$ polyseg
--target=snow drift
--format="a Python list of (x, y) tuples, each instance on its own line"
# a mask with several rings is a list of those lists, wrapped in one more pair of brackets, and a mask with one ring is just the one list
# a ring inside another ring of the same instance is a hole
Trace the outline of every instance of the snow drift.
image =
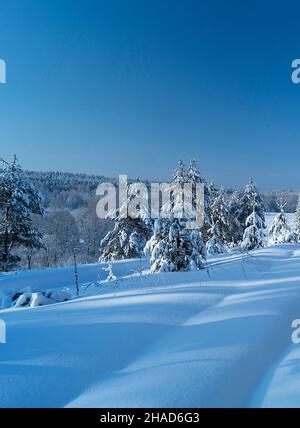
[[(106, 274), (99, 265), (80, 266), (81, 298), (34, 308), (9, 308), (1, 311), (0, 316), (7, 324), (7, 344), (0, 344), (1, 407), (109, 407), (144, 406), (193, 407), (299, 406), (297, 387), (300, 383), (299, 348), (291, 342), (291, 322), (300, 316), (300, 245), (284, 244), (250, 253), (218, 255), (209, 259), (209, 267), (203, 271), (147, 275), (147, 260), (124, 261), (111, 264), (117, 281), (88, 287), (88, 283), (99, 276), (104, 281)], [(39, 282), (40, 293), (50, 288), (74, 287), (71, 268), (4, 275), (0, 277), (0, 289), (24, 289), (30, 283)]]

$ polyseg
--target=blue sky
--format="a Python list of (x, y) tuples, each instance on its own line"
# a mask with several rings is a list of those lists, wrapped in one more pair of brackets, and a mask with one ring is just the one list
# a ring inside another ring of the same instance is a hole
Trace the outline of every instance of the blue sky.
[(133, 178), (138, 176), (163, 180), (167, 178), (178, 159), (196, 158), (204, 176), (226, 186), (241, 186), (252, 176), (262, 188), (300, 188), (299, 171), (300, 141), (300, 85), (291, 84), (291, 61), (300, 57), (299, 6), (296, 1), (284, 2), (239, 1), (145, 0), (18, 0), (14, 1), (2, 0), (0, 4), (0, 55), (7, 63), (7, 85), (0, 85), (0, 154), (7, 159), (16, 153), (24, 168), (40, 170), (59, 170), (102, 174), (111, 176), (126, 173)]

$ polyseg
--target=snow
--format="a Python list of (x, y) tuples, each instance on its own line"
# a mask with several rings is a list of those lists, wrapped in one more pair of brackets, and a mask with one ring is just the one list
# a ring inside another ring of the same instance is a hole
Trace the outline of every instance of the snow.
[(79, 266), (80, 298), (75, 297), (74, 273), (71, 267), (0, 275), (0, 290), (4, 296), (11, 290), (38, 289), (35, 293), (69, 289), (73, 300), (40, 307), (3, 309), (0, 314), (7, 327), (7, 344), (0, 344), (1, 407), (164, 407), (242, 407), (288, 405), (299, 407), (300, 367), (300, 347), (291, 343), (291, 322), (300, 316), (300, 244), (283, 244), (247, 253), (234, 252), (209, 257), (208, 268), (200, 271), (148, 275), (149, 264), (148, 259), (113, 262), (112, 268), (117, 281), (105, 282), (108, 273), (102, 270), (107, 264)]

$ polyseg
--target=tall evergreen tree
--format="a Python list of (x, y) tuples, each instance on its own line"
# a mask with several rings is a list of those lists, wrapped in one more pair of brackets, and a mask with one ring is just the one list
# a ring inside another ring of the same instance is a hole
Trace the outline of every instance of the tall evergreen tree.
[(207, 252), (210, 254), (220, 254), (226, 252), (226, 250), (220, 238), (218, 228), (214, 225), (208, 230), (210, 238), (208, 241), (206, 245)]
[(143, 250), (152, 233), (152, 222), (148, 216), (148, 208), (140, 207), (140, 216), (137, 218), (130, 217), (127, 213), (128, 205), (137, 194), (137, 190), (133, 188), (131, 193), (128, 186), (127, 199), (123, 203), (116, 213), (109, 213), (109, 217), (115, 217), (115, 225), (113, 230), (108, 232), (101, 242), (100, 247), (101, 255), (98, 262), (109, 262), (114, 260), (138, 258), (143, 255)]
[(246, 222), (248, 218), (252, 213), (255, 206), (255, 213), (260, 217), (262, 224), (262, 228), (264, 229), (266, 228), (265, 221), (265, 214), (264, 216), (265, 209), (263, 201), (261, 196), (253, 180), (250, 181), (245, 187), (244, 193), (242, 195), (238, 209), (236, 213), (236, 217), (239, 223), (242, 227), (244, 232), (247, 227)]
[(211, 226), (211, 204), (213, 200), (215, 187), (213, 183), (209, 184), (206, 181), (201, 175), (198, 169), (197, 162), (196, 160), (191, 160), (189, 166), (187, 174), (187, 181), (192, 184), (193, 192), (193, 200), (199, 196), (195, 194), (197, 184), (203, 184), (204, 188), (204, 224), (201, 230), (201, 234), (206, 242), (208, 239), (208, 230)]
[(230, 226), (230, 234), (231, 240), (233, 244), (239, 244), (241, 241), (243, 236), (244, 228), (245, 230), (245, 225), (240, 223), (239, 217), (241, 206), (241, 202), (242, 196), (241, 192), (235, 191), (230, 195), (228, 204), (229, 210), (231, 216), (232, 222)]
[(223, 245), (232, 242), (232, 231), (236, 224), (235, 218), (231, 215), (230, 211), (224, 190), (220, 188), (217, 192), (211, 205), (211, 219), (212, 227), (211, 225), (210, 235), (214, 234)]
[(180, 159), (178, 166), (174, 171), (173, 175), (172, 180), (174, 183), (178, 183), (182, 185), (187, 181), (187, 177), (184, 164)]
[(189, 164), (188, 170), (187, 173), (187, 181), (193, 184), (193, 185), (199, 183), (204, 183), (205, 181), (201, 175), (198, 169), (196, 160), (191, 160)]
[(300, 240), (300, 198), (299, 196), (298, 201), (295, 216), (295, 223), (294, 228), (296, 236), (298, 243)]
[(32, 222), (32, 214), (43, 215), (43, 211), (41, 198), (31, 185), (24, 178), (23, 173), (15, 155), (12, 163), (1, 162), (0, 173), (0, 270), (6, 271), (16, 266), (20, 259), (14, 252), (17, 248), (22, 247), (29, 249), (38, 249), (42, 247), (41, 235), (38, 230), (33, 227)]
[(255, 204), (254, 204), (252, 213), (248, 217), (245, 222), (246, 228), (244, 232), (243, 239), (241, 246), (242, 250), (252, 250), (263, 247), (265, 244), (264, 223)]

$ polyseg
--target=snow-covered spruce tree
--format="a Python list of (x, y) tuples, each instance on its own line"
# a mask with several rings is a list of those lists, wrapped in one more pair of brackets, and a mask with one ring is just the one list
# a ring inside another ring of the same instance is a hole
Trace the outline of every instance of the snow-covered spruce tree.
[(202, 178), (197, 166), (197, 161), (195, 160), (191, 160), (188, 168), (187, 175), (187, 181), (193, 184), (202, 183), (204, 184), (205, 182), (206, 181)]
[(201, 175), (198, 169), (196, 160), (191, 160), (189, 166), (187, 173), (187, 181), (192, 184), (193, 190), (193, 200), (197, 199), (196, 190), (196, 184), (204, 184), (204, 224), (201, 230), (202, 235), (205, 241), (209, 240), (208, 239), (208, 231), (211, 226), (211, 205), (213, 200), (215, 196), (215, 191), (216, 189), (214, 183), (208, 184), (204, 178)]
[(220, 238), (220, 234), (219, 229), (216, 225), (212, 225), (212, 226), (208, 231), (210, 238), (206, 244), (206, 248), (208, 253), (211, 254), (220, 254), (226, 252), (226, 250)]
[(161, 219), (156, 220), (155, 225), (155, 232), (149, 243), (146, 244), (145, 249), (145, 253), (149, 248), (151, 252), (150, 263), (151, 261), (151, 273), (158, 272), (164, 272), (183, 271), (188, 270), (189, 264), (184, 245), (184, 241), (180, 238), (180, 224), (178, 219), (171, 218), (162, 222)]
[(229, 244), (233, 241), (233, 231), (237, 224), (236, 219), (232, 215), (230, 211), (227, 199), (225, 193), (223, 189), (219, 189), (215, 194), (210, 208), (211, 222), (211, 227), (208, 232), (210, 240), (213, 236), (214, 238), (213, 242), (217, 240), (222, 246)]
[(262, 228), (264, 229), (266, 228), (265, 221), (265, 214), (264, 216), (265, 209), (263, 201), (261, 196), (258, 191), (256, 186), (253, 180), (249, 180), (251, 181), (245, 186), (245, 189), (242, 195), (238, 209), (236, 213), (236, 217), (238, 221), (242, 226), (244, 232), (247, 226), (246, 221), (253, 211), (255, 205), (255, 210), (256, 214), (260, 217), (262, 224)]
[(159, 218), (155, 220), (153, 230), (153, 234), (147, 242), (144, 248), (144, 252), (147, 254), (152, 254), (153, 251), (157, 244), (166, 237), (168, 231), (169, 219), (167, 219), (159, 217)]
[(190, 246), (190, 250), (188, 252), (189, 255), (190, 269), (200, 269), (204, 268), (203, 260), (204, 261), (205, 261), (207, 256), (206, 246), (205, 245), (202, 238), (201, 232), (197, 230), (193, 230), (191, 231), (186, 231), (187, 235), (186, 241), (188, 246)]
[(294, 232), (296, 236), (296, 239), (299, 243), (300, 239), (300, 197), (299, 197), (296, 210), (295, 217)]
[(231, 242), (235, 245), (239, 244), (241, 241), (243, 236), (244, 228), (245, 230), (245, 225), (240, 223), (239, 216), (241, 208), (241, 202), (242, 196), (241, 192), (235, 191), (229, 196), (228, 207), (229, 211), (232, 221), (230, 225), (230, 234)]
[(182, 185), (187, 181), (187, 177), (184, 164), (180, 159), (178, 166), (174, 171), (172, 178), (172, 180), (174, 183), (178, 183)]
[(109, 217), (116, 214), (114, 230), (108, 232), (101, 242), (100, 247), (101, 255), (98, 262), (109, 262), (115, 260), (138, 258), (142, 256), (144, 248), (146, 243), (152, 235), (152, 223), (148, 216), (148, 208), (143, 211), (141, 207), (140, 218), (133, 218), (126, 214), (127, 213), (128, 205), (134, 199), (136, 192), (133, 186), (130, 192), (128, 186), (128, 195), (127, 200), (123, 202), (117, 213), (109, 213)]
[(263, 247), (265, 244), (266, 239), (264, 231), (265, 228), (263, 219), (261, 217), (259, 212), (255, 204), (254, 205), (253, 210), (246, 220), (246, 228), (243, 235), (243, 240), (241, 246), (242, 250), (252, 250)]
[(198, 269), (203, 268), (203, 261), (206, 257), (206, 249), (201, 236), (200, 232), (195, 230), (191, 231), (184, 229), (183, 224), (171, 214), (169, 219), (156, 219), (154, 227), (154, 234), (145, 246), (145, 254), (150, 253), (151, 273), (158, 272), (165, 272), (184, 271), (195, 268)]
[(43, 215), (42, 205), (40, 196), (33, 188), (31, 184), (24, 180), (23, 173), (15, 156), (13, 162), (9, 164), (4, 161), (1, 162), (0, 173), (0, 270), (6, 271), (15, 267), (21, 258), (13, 252), (21, 247), (29, 249), (38, 249), (42, 248), (41, 234), (32, 226), (32, 214)]
[(101, 254), (99, 261), (102, 262), (106, 262), (115, 260), (137, 258), (142, 256), (144, 247), (151, 234), (151, 232), (148, 226), (143, 219), (133, 219), (129, 217), (124, 219), (116, 218), (115, 225), (113, 230), (107, 233), (101, 242), (100, 248)]
[(269, 232), (268, 241), (270, 245), (274, 245), (278, 244), (292, 241), (292, 233), (290, 228), (287, 223), (287, 219), (284, 210), (285, 204), (281, 203), (278, 203), (278, 207), (280, 211), (275, 217), (270, 227)]

